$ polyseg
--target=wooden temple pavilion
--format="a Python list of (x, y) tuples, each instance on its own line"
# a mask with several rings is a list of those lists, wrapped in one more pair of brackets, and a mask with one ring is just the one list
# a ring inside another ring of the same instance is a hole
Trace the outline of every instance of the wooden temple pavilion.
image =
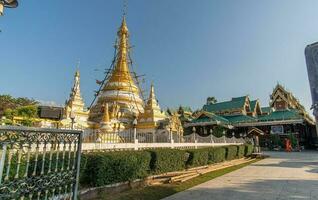
[(237, 137), (251, 134), (252, 133), (260, 135), (260, 144), (262, 147), (266, 147), (270, 145), (270, 135), (277, 134), (281, 140), (292, 134), (297, 138), (299, 145), (308, 148), (313, 147), (316, 140), (317, 140), (316, 135), (315, 122), (309, 115), (296, 97), (292, 93), (288, 91), (281, 85), (277, 84), (270, 96), (269, 107), (261, 107), (259, 100), (251, 100), (249, 96), (236, 97), (228, 101), (213, 103), (209, 102), (203, 106), (202, 110), (194, 116), (194, 119), (184, 125), (186, 130), (184, 132), (186, 133), (191, 132), (194, 126), (196, 131), (199, 135), (205, 136), (215, 132), (216, 128), (223, 127), (225, 134), (231, 135), (233, 134)]

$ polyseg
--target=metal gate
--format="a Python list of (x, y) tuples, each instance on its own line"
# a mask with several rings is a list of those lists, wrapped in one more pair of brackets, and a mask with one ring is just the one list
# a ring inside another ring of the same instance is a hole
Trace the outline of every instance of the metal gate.
[(77, 199), (78, 184), (79, 178), (80, 162), (82, 135), (81, 131), (54, 129), (30, 128), (22, 127), (0, 126), (0, 199), (73, 199)]

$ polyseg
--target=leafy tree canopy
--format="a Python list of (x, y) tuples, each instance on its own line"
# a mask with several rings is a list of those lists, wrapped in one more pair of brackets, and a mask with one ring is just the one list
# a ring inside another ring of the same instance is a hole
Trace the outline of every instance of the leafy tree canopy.
[[(10, 95), (4, 94), (6, 95), (0, 95), (0, 116), (3, 116), (6, 110), (9, 109), (14, 110), (21, 107), (30, 106), (34, 106), (39, 103), (33, 99), (22, 97), (15, 98)], [(27, 114), (24, 112), (29, 112), (27, 108), (24, 108), (24, 111), (20, 111), (23, 115)]]
[(213, 104), (217, 103), (217, 99), (214, 97), (208, 97), (207, 100), (207, 105)]

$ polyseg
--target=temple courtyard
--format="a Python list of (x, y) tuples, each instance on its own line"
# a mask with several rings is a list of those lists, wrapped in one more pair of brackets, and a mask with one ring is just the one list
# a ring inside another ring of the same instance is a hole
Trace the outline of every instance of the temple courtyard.
[(303, 199), (314, 200), (318, 199), (318, 153), (313, 151), (307, 151), (305, 152), (295, 152), (291, 153), (279, 152), (266, 152), (270, 157), (233, 172), (196, 186), (185, 191), (178, 193), (167, 198), (164, 200), (186, 200), (190, 199), (203, 200), (213, 199), (214, 200), (226, 200), (230, 199), (241, 200), (247, 200), (264, 199), (268, 200), (279, 199)]

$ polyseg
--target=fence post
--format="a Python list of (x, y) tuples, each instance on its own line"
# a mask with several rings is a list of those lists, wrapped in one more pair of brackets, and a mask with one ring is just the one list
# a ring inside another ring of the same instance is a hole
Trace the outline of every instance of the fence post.
[(5, 159), (7, 147), (7, 143), (4, 143), (3, 147), (1, 148), (4, 148), (0, 151), (2, 151), (1, 155), (0, 166), (0, 186), (2, 182), (3, 168), (4, 170)]
[(195, 149), (199, 148), (198, 147), (197, 142), (197, 140), (194, 141), (195, 145)]
[(83, 131), (79, 134), (78, 145), (77, 143), (78, 147), (76, 154), (77, 154), (76, 156), (77, 160), (76, 167), (76, 183), (74, 185), (73, 192), (74, 192), (73, 196), (73, 200), (77, 200), (79, 183), (80, 169), (80, 161), (81, 155), (82, 143), (83, 135)]
[(171, 139), (171, 144), (170, 142), (171, 145), (172, 150), (174, 147), (174, 141), (175, 140)]
[(135, 139), (134, 142), (134, 150), (138, 150), (138, 139)]

